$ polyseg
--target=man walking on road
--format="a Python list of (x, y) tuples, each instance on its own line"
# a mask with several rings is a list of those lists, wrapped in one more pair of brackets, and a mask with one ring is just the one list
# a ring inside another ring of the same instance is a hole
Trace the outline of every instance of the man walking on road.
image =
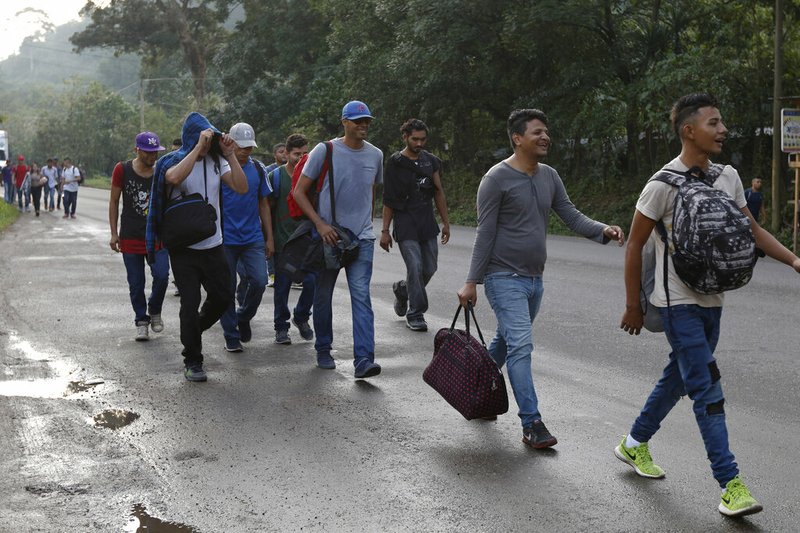
[[(332, 160), (337, 223), (350, 230), (356, 235), (359, 246), (357, 258), (345, 268), (351, 300), (355, 378), (364, 378), (378, 375), (381, 371), (380, 365), (374, 362), (374, 315), (370, 298), (369, 287), (372, 275), (375, 236), (372, 223), (372, 210), (375, 186), (382, 182), (382, 151), (365, 140), (373, 117), (365, 103), (352, 100), (343, 107), (341, 118), (345, 136), (332, 140)], [(325, 177), (316, 208), (310, 202), (308, 195), (320, 177), (327, 150), (326, 143), (319, 143), (310, 153), (293, 193), (298, 206), (314, 225), (316, 231), (326, 245), (335, 246), (339, 239), (332, 224), (329, 178)], [(335, 362), (331, 354), (333, 333), (332, 297), (339, 270), (325, 269), (318, 273), (313, 310), (313, 320), (316, 337), (317, 367), (335, 369)]]
[(761, 177), (752, 178), (751, 187), (744, 190), (744, 194), (747, 204), (747, 206), (755, 220), (760, 223), (762, 219), (761, 215), (763, 202), (763, 193), (761, 192), (762, 182)]
[(395, 299), (394, 309), (398, 316), (406, 316), (406, 326), (414, 331), (428, 331), (424, 315), (428, 308), (426, 287), (437, 269), (439, 227), (432, 208), (432, 200), (436, 207), (443, 224), (441, 241), (443, 245), (449, 241), (450, 233), (447, 205), (441, 181), (441, 160), (424, 150), (427, 141), (428, 127), (419, 119), (408, 119), (400, 129), (405, 146), (404, 150), (392, 154), (386, 165), (384, 180), (383, 209), (383, 227), (379, 246), (388, 252), (392, 246), (392, 238), (389, 228), (393, 221), (394, 236), (406, 266), (407, 274), (406, 279), (395, 282), (393, 288)]
[[(169, 259), (167, 250), (157, 245), (155, 253), (155, 262), (150, 265), (152, 284), (150, 297), (145, 299), (145, 264), (147, 253), (145, 243), (147, 216), (154, 168), (159, 152), (165, 150), (155, 133), (145, 131), (136, 136), (135, 146), (136, 156), (133, 160), (117, 163), (112, 174), (112, 184), (109, 203), (110, 247), (114, 252), (121, 253), (126, 270), (131, 304), (135, 313), (134, 322), (137, 329), (136, 341), (145, 341), (149, 339), (148, 327), (156, 333), (163, 331), (161, 311), (169, 280)], [(122, 212), (120, 218), (119, 203), (122, 196)]]
[[(296, 305), (291, 313), (289, 309), (288, 302), (292, 282), (285, 272), (278, 270), (275, 275), (274, 294), (273, 293), (275, 340), (276, 344), (291, 345), (291, 338), (289, 334), (289, 321), (295, 324), (304, 340), (313, 340), (314, 333), (308, 322), (311, 314), (314, 297), (316, 273), (307, 273), (302, 282), (302, 289)], [(290, 218), (287, 203), (287, 197), (291, 189), (292, 175), (297, 164), (308, 151), (308, 142), (305, 136), (298, 134), (291, 134), (286, 141), (287, 163), (270, 172), (270, 180), (273, 190), (272, 200), (274, 209), (275, 255), (273, 259), (276, 263), (287, 241), (297, 228), (300, 223)]]
[[(169, 250), (170, 260), (181, 300), (180, 311), (180, 335), (183, 346), (184, 376), (188, 381), (207, 381), (207, 374), (203, 368), (202, 333), (216, 323), (229, 306), (233, 298), (230, 269), (223, 247), (223, 237), (220, 224), (220, 184), (224, 183), (240, 194), (248, 192), (248, 183), (235, 154), (235, 142), (226, 134), (222, 134), (201, 114), (192, 112), (183, 124), (181, 148), (159, 159), (156, 165), (148, 215), (146, 242), (149, 261), (153, 261), (156, 245), (160, 240), (161, 228), (165, 204), (169, 199), (196, 193), (204, 195), (216, 212), (216, 231), (214, 235), (192, 245)], [(201, 305), (201, 287), (207, 292), (206, 300)]]
[(48, 158), (46, 167), (42, 168), (42, 175), (47, 177), (47, 183), (43, 185), (44, 195), (43, 209), (52, 212), (55, 208), (55, 191), (58, 184), (58, 179), (59, 173), (54, 163), (54, 158)]
[(72, 165), (71, 158), (64, 158), (64, 168), (62, 173), (64, 196), (64, 214), (62, 218), (76, 218), (75, 214), (78, 194), (79, 184), (81, 177), (79, 169)]
[(478, 223), (469, 272), (465, 284), (458, 292), (459, 301), (465, 307), (477, 303), (477, 283), (484, 283), (486, 297), (497, 318), (497, 331), (488, 349), (499, 368), (507, 365), (509, 378), (518, 407), (523, 429), (523, 442), (538, 450), (556, 445), (557, 440), (548, 430), (542, 420), (532, 377), (531, 354), (533, 348), (532, 325), (541, 304), (543, 292), (543, 273), (546, 255), (546, 232), (550, 210), (554, 211), (573, 232), (604, 244), (613, 239), (621, 246), (624, 242), (624, 234), (619, 226), (609, 226), (588, 218), (573, 205), (557, 172), (540, 161), (548, 154), (550, 143), (546, 114), (536, 109), (520, 109), (512, 112), (508, 120), (508, 135), (515, 154), (491, 168), (481, 180), (477, 195)]
[[(721, 378), (714, 354), (719, 336), (723, 294), (702, 294), (689, 287), (679, 276), (672, 261), (667, 262), (667, 287), (663, 270), (664, 242), (656, 237), (655, 287), (649, 301), (658, 308), (671, 351), (667, 365), (628, 434), (615, 449), (615, 456), (633, 467), (641, 477), (664, 478), (664, 470), (653, 463), (648, 444), (668, 414), (682, 396), (689, 395), (715, 480), (723, 490), (718, 510), (727, 516), (740, 516), (760, 512), (763, 508), (752, 496), (740, 477), (737, 464), (729, 446)], [(727, 133), (716, 101), (710, 94), (685, 95), (674, 104), (671, 115), (672, 125), (682, 144), (681, 154), (662, 168), (680, 172), (700, 170), (699, 179), (706, 179), (705, 172), (719, 173), (711, 184), (713, 188), (725, 192), (749, 219), (756, 245), (769, 256), (800, 271), (800, 260), (758, 224), (748, 209), (738, 172), (729, 165), (715, 171), (709, 158), (720, 155)], [(625, 259), (626, 308), (620, 326), (631, 334), (639, 334), (643, 325), (640, 295), (643, 247), (660, 221), (667, 236), (672, 235), (673, 209), (678, 188), (656, 179), (649, 179), (637, 202)]]
[(248, 191), (241, 195), (226, 184), (222, 184), (222, 193), (224, 248), (231, 273), (231, 290), (236, 293), (237, 269), (241, 273), (243, 288), (238, 305), (235, 297), (231, 299), (230, 305), (220, 319), (224, 332), (226, 350), (230, 352), (243, 352), (242, 342), (249, 342), (252, 337), (250, 322), (260, 306), (267, 282), (267, 271), (266, 260), (274, 253), (274, 244), (269, 195), (273, 192), (267, 180), (266, 170), (260, 162), (249, 157), (253, 149), (257, 147), (253, 128), (248, 123), (237, 123), (230, 128), (230, 136), (235, 144), (234, 152), (248, 183)]

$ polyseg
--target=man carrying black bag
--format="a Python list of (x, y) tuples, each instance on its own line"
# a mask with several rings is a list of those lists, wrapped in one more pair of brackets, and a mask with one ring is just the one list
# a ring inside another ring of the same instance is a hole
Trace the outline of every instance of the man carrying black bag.
[[(248, 191), (248, 182), (234, 153), (235, 143), (227, 134), (222, 134), (200, 113), (191, 113), (184, 122), (181, 148), (164, 156), (157, 162), (148, 215), (146, 242), (149, 261), (157, 243), (174, 229), (166, 227), (167, 219), (176, 225), (181, 217), (165, 218), (166, 209), (185, 209), (197, 212), (191, 203), (173, 201), (198, 193), (214, 210), (204, 209), (215, 222), (215, 231), (211, 236), (199, 235), (198, 240), (191, 244), (168, 248), (176, 285), (181, 296), (180, 328), (186, 379), (190, 381), (207, 381), (207, 375), (203, 369), (202, 332), (216, 323), (233, 299), (233, 290), (230, 284), (231, 275), (224, 251), (220, 220), (220, 183), (224, 182), (236, 193), (243, 194)], [(208, 296), (199, 311), (201, 299), (201, 285)]]
[(546, 254), (546, 232), (550, 210), (554, 211), (572, 231), (598, 242), (606, 243), (613, 238), (622, 246), (625, 236), (619, 226), (609, 226), (590, 219), (577, 210), (568, 197), (562, 181), (555, 169), (540, 162), (547, 154), (550, 143), (546, 114), (536, 109), (513, 110), (508, 120), (507, 129), (514, 154), (490, 169), (482, 179), (477, 194), (478, 224), (469, 272), (465, 284), (457, 293), (462, 306), (477, 302), (476, 283), (484, 283), (486, 296), (497, 318), (497, 331), (487, 350), (500, 368), (507, 364), (507, 372), (518, 406), (523, 429), (523, 442), (537, 449), (551, 447), (558, 442), (542, 422), (531, 373), (531, 353), (533, 348), (532, 325), (541, 303), (543, 288), (542, 276)]

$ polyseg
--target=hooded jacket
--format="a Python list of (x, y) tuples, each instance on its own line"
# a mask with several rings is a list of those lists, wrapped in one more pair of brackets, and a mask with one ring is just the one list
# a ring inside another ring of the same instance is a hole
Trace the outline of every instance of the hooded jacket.
[(158, 159), (154, 171), (149, 205), (147, 215), (147, 220), (145, 240), (148, 264), (152, 264), (155, 260), (156, 243), (160, 243), (161, 224), (165, 207), (167, 202), (165, 177), (167, 170), (179, 163), (193, 150), (199, 140), (201, 132), (210, 128), (216, 133), (222, 133), (210, 123), (206, 117), (199, 113), (193, 112), (188, 115), (183, 125), (181, 138), (182, 142), (181, 148), (166, 154)]

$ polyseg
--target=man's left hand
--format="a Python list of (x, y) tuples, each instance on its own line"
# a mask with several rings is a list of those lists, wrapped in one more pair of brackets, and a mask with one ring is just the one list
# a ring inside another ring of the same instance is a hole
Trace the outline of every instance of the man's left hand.
[(448, 243), (450, 238), (450, 228), (448, 224), (444, 224), (442, 228), (441, 233), (441, 244), (444, 244), (443, 245)]
[(603, 235), (611, 240), (616, 240), (619, 246), (623, 245), (625, 241), (625, 236), (623, 230), (618, 226), (607, 226), (603, 231)]

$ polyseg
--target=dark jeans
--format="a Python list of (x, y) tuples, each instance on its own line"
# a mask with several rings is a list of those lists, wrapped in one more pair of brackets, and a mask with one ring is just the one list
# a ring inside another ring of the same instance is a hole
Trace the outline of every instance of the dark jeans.
[[(168, 251), (176, 286), (180, 293), (180, 336), (184, 348), (182, 353), (186, 367), (203, 362), (202, 347), (202, 333), (216, 323), (228, 307), (233, 298), (233, 292), (230, 281), (231, 276), (223, 245), (206, 250), (196, 250), (189, 248), (181, 248)], [(201, 287), (206, 290), (207, 296), (200, 309), (201, 297)]]
[(76, 209), (78, 191), (72, 191), (66, 190), (63, 192), (64, 196), (64, 211), (65, 215), (69, 214), (74, 216)]
[(669, 356), (669, 361), (631, 430), (631, 436), (639, 442), (648, 442), (660, 427), (661, 423), (682, 396), (688, 395), (693, 402), (694, 413), (711, 465), (714, 477), (723, 488), (739, 471), (729, 445), (720, 375), (713, 353), (719, 339), (721, 307), (706, 308), (695, 305), (677, 305), (670, 308), (661, 308), (660, 313), (672, 351)]
[(400, 282), (400, 286), (406, 289), (409, 307), (407, 313), (408, 320), (421, 319), (428, 308), (428, 300), (426, 290), (426, 286), (437, 270), (438, 250), (437, 237), (426, 241), (406, 240), (397, 243), (406, 266), (407, 274), (406, 279)]
[(150, 268), (152, 279), (152, 286), (149, 300), (145, 296), (146, 281), (145, 274), (145, 262), (146, 256), (142, 254), (123, 253), (123, 259), (126, 269), (131, 303), (135, 314), (134, 324), (150, 322), (150, 315), (160, 315), (169, 280), (169, 257), (166, 249), (161, 249), (155, 253), (156, 262)]
[(231, 291), (236, 290), (237, 270), (241, 280), (238, 303), (232, 299), (228, 308), (221, 318), (225, 339), (229, 341), (239, 341), (241, 337), (237, 327), (239, 322), (250, 322), (255, 315), (261, 303), (268, 277), (266, 263), (266, 256), (264, 240), (244, 245), (224, 246), (225, 253), (231, 273)]
[(41, 186), (37, 187), (31, 187), (31, 194), (35, 211), (37, 213), (41, 212), (40, 211), (41, 197), (43, 188)]
[[(282, 270), (277, 270), (275, 274), (274, 293), (274, 327), (275, 331), (287, 331), (289, 328), (289, 321), (292, 314), (289, 309), (288, 304), (289, 295), (291, 290), (291, 280)], [(316, 278), (314, 273), (307, 274), (302, 283), (303, 287), (293, 312), (294, 319), (297, 323), (308, 321), (310, 316), (314, 298)], [(277, 263), (277, 258), (273, 258)]]

